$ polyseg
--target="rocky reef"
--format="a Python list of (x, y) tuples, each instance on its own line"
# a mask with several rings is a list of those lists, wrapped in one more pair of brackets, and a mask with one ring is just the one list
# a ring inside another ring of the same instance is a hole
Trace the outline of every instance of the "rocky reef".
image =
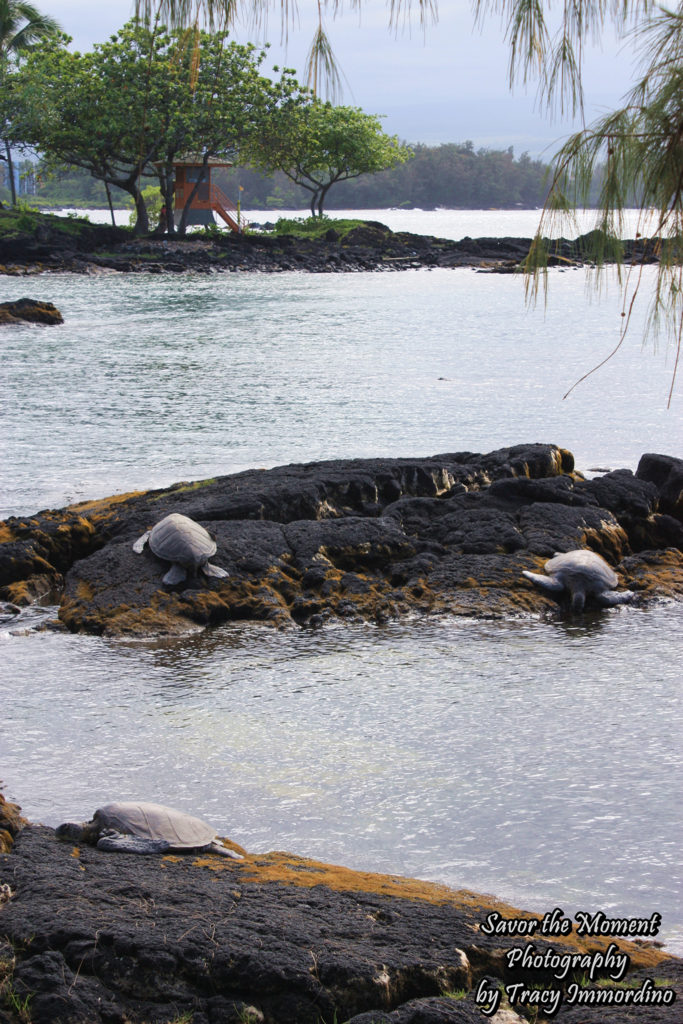
[[(278, 625), (321, 626), (329, 619), (381, 621), (411, 613), (442, 613), (486, 617), (564, 613), (563, 604), (522, 577), (522, 570), (541, 572), (545, 561), (555, 553), (586, 547), (601, 555), (619, 573), (620, 585), (635, 592), (635, 604), (683, 596), (683, 461), (672, 456), (644, 454), (636, 472), (616, 470), (589, 480), (576, 471), (572, 453), (552, 445), (528, 443), (483, 454), (464, 452), (421, 458), (339, 460), (258, 470), (142, 493), (122, 495), (8, 520), (0, 525), (0, 595), (7, 615), (36, 600), (59, 602), (59, 621), (66, 629), (109, 635), (178, 633), (210, 624), (246, 618)], [(211, 561), (230, 573), (224, 580), (199, 577), (171, 587), (161, 581), (168, 566), (146, 548), (142, 555), (132, 552), (133, 541), (172, 511), (197, 520), (217, 538), (218, 551)]]
[(60, 312), (52, 303), (28, 298), (24, 298), (11, 302), (0, 303), (0, 325), (27, 322), (43, 324), (63, 324), (63, 318)]
[[(51, 828), (25, 824), (19, 831), (2, 817), (15, 815), (15, 805), (0, 804), (0, 829), (14, 829), (16, 840), (0, 858), (0, 1020), (4, 1024), (279, 1024), (478, 1024), (487, 1019), (503, 1024), (556, 1020), (559, 1024), (674, 1024), (681, 1019), (675, 997), (683, 977), (683, 963), (648, 937), (657, 933), (656, 921), (634, 919), (633, 941), (610, 935), (584, 936), (574, 922), (568, 934), (551, 934), (538, 916), (476, 893), (400, 877), (354, 871), (285, 853), (247, 854), (242, 862), (205, 854), (137, 856), (59, 842)], [(588, 991), (619, 1001), (614, 1005), (576, 1005), (575, 994)], [(659, 1004), (623, 1003), (625, 989), (658, 997)], [(501, 994), (496, 1016), (483, 1015), (485, 992)], [(616, 956), (623, 957), (623, 975), (614, 982)], [(563, 978), (560, 958), (573, 958)]]

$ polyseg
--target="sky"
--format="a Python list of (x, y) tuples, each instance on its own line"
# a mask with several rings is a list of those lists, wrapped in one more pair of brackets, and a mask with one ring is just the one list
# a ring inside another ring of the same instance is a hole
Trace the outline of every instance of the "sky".
[[(511, 95), (508, 80), (508, 53), (500, 20), (492, 15), (482, 29), (477, 27), (468, 0), (438, 0), (438, 20), (422, 30), (415, 15), (411, 26), (397, 33), (389, 28), (386, 2), (363, 0), (361, 13), (348, 9), (326, 25), (346, 80), (342, 102), (384, 117), (383, 128), (406, 142), (433, 145), (470, 140), (477, 147), (514, 148), (515, 156), (525, 152), (549, 160), (567, 133), (579, 125), (566, 119), (551, 119), (539, 110), (535, 87), (516, 86)], [(38, 0), (39, 10), (56, 18), (73, 40), (73, 48), (87, 50), (116, 32), (133, 13), (133, 0)], [(587, 120), (591, 120), (617, 105), (628, 90), (632, 73), (632, 54), (610, 38), (604, 45), (587, 51), (584, 72)], [(306, 55), (313, 33), (317, 8), (315, 0), (299, 0), (299, 23), (289, 27), (287, 46), (282, 47), (280, 14), (271, 14), (269, 29), (254, 31), (238, 25), (234, 35), (239, 41), (270, 42), (268, 65), (279, 64), (295, 68), (303, 82)]]

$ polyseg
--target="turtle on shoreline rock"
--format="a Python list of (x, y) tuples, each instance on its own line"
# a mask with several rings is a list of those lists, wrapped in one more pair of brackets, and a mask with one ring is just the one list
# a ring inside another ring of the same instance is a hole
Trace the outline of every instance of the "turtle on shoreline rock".
[(78, 824), (67, 822), (57, 827), (55, 834), (58, 839), (75, 842), (86, 842), (97, 846), (100, 850), (141, 854), (205, 851), (242, 860), (241, 854), (223, 845), (217, 838), (215, 829), (204, 821), (180, 811), (159, 804), (147, 802), (113, 802), (96, 810), (91, 821)]
[(580, 549), (563, 553), (557, 553), (544, 566), (546, 576), (523, 570), (523, 576), (549, 593), (559, 595), (567, 591), (571, 594), (571, 612), (578, 613), (583, 611), (587, 597), (591, 597), (602, 606), (609, 607), (630, 602), (635, 596), (632, 591), (615, 592), (619, 577), (601, 556), (590, 550)]
[(208, 559), (216, 553), (217, 547), (216, 542), (202, 526), (186, 516), (176, 513), (172, 513), (161, 520), (149, 531), (142, 535), (133, 545), (133, 550), (137, 553), (142, 553), (146, 542), (154, 554), (161, 559), (173, 563), (163, 578), (164, 583), (171, 585), (184, 581), (189, 573), (195, 577), (199, 571), (209, 577), (225, 578), (229, 575), (226, 570), (209, 563)]

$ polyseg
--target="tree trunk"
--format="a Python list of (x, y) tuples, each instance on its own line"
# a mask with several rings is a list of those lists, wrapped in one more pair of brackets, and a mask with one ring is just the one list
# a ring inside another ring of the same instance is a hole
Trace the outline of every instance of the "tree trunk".
[(141, 191), (136, 182), (127, 189), (133, 198), (135, 205), (137, 219), (133, 229), (136, 236), (149, 234), (149, 220), (146, 205)]
[(17, 200), (16, 187), (14, 177), (14, 169), (12, 160), (10, 144), (8, 140), (5, 141), (6, 156), (12, 201), (12, 205), (16, 208)]
[(164, 201), (159, 226), (161, 233), (165, 232), (170, 236), (175, 235), (174, 204), (175, 182), (174, 177), (173, 164), (173, 160), (167, 160), (163, 167), (159, 166), (158, 175), (161, 193)]
[(115, 217), (111, 194), (109, 183), (106, 181), (104, 181), (107, 197), (110, 213), (112, 224), (112, 226), (116, 227)]
[(328, 192), (334, 182), (330, 180), (327, 184), (320, 187), (318, 193), (318, 216), (322, 219), (324, 215), (323, 212), (324, 203)]
[(175, 234), (174, 205), (175, 182), (172, 174), (166, 176), (165, 187), (162, 186), (162, 193), (164, 197), (165, 223), (165, 228), (168, 235), (171, 236)]

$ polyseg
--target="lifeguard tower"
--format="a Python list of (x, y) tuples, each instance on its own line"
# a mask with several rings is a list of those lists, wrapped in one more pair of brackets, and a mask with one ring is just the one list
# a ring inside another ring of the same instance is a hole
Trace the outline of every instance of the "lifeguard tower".
[[(231, 163), (215, 158), (210, 158), (204, 176), (191, 203), (186, 221), (187, 225), (210, 225), (215, 223), (213, 213), (217, 213), (233, 232), (242, 232), (238, 208), (211, 179), (212, 170), (231, 167)], [(189, 156), (174, 162), (175, 185), (174, 198), (174, 216), (175, 226), (179, 224), (185, 204), (196, 184), (204, 165), (202, 158)]]

